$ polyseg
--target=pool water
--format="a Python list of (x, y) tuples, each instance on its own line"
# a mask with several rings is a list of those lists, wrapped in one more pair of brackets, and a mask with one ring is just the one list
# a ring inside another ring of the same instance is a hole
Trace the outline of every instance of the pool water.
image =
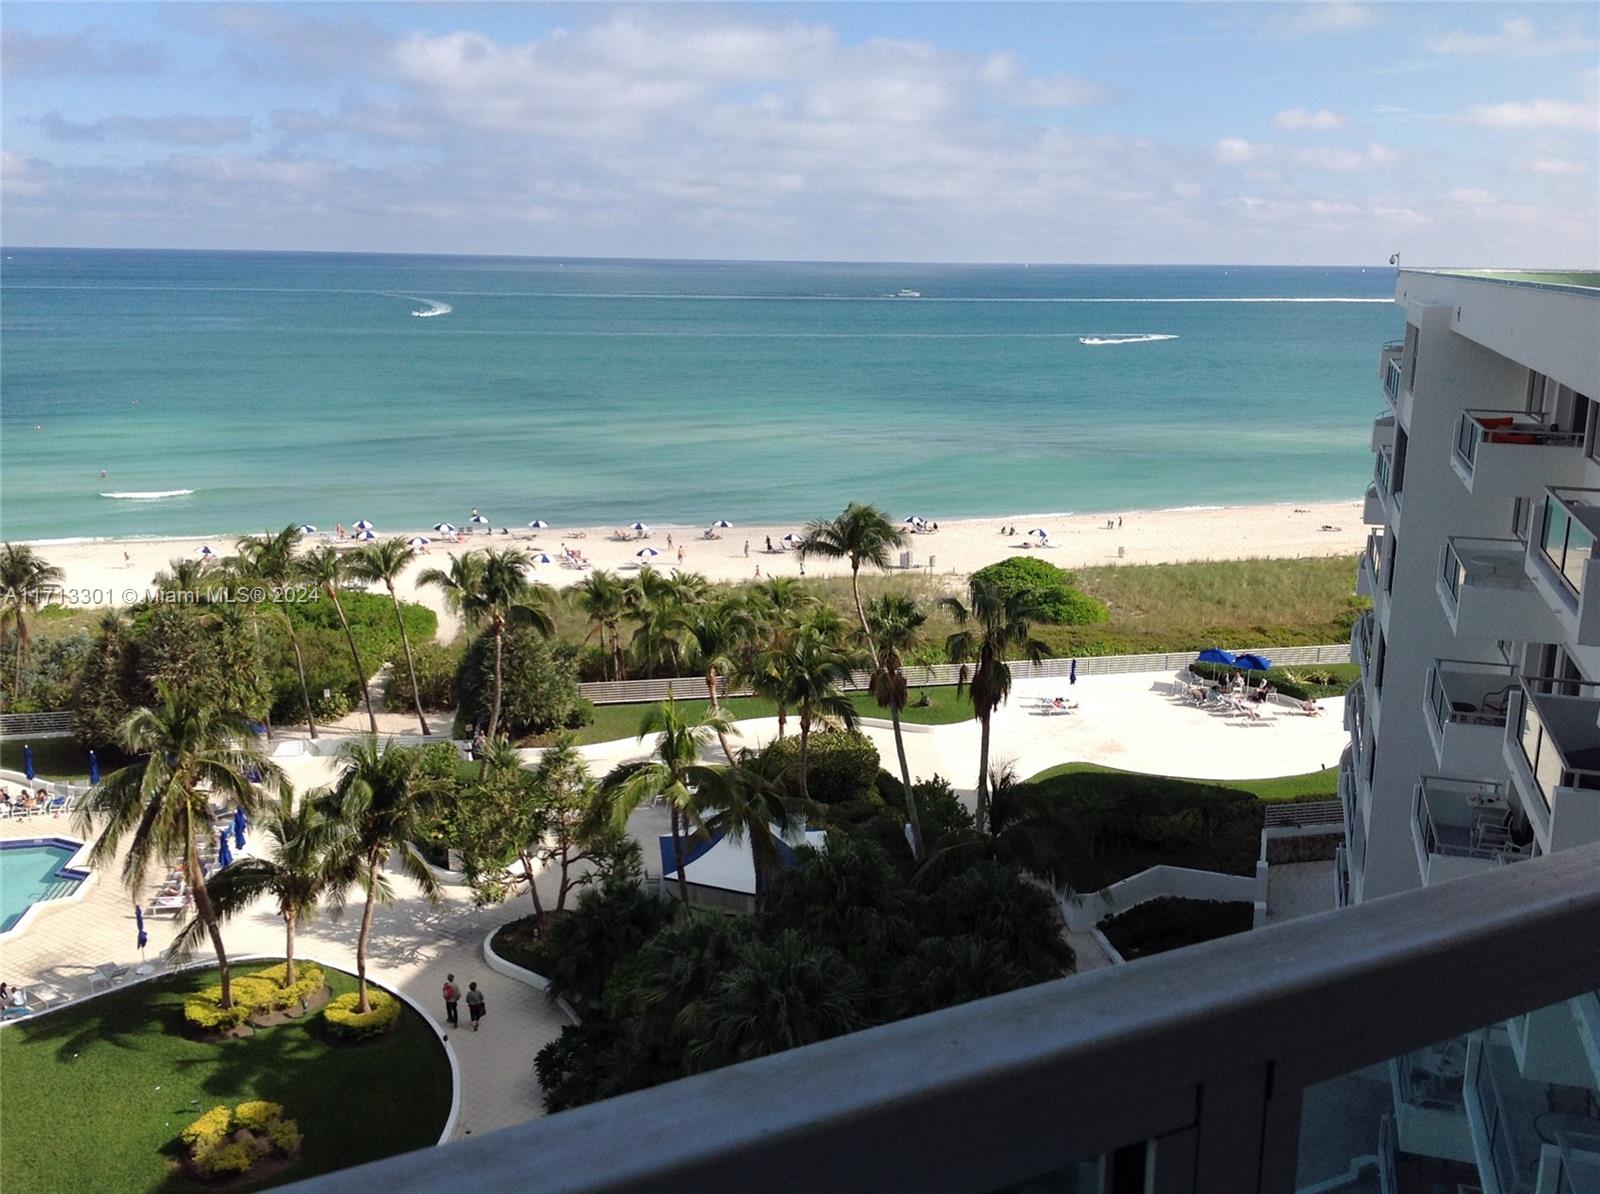
[(83, 873), (64, 867), (80, 847), (75, 842), (36, 841), (0, 842), (0, 934), (11, 930), (30, 906), (39, 902), (71, 894), (83, 880)]

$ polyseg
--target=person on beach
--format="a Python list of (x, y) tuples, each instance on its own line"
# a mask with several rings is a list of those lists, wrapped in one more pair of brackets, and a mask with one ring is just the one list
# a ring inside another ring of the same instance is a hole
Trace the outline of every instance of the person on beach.
[(681, 544), (677, 549), (677, 561), (680, 566), (684, 563), (685, 557), (685, 552), (684, 548)]
[(758, 563), (754, 570), (754, 579), (759, 580), (761, 579), (760, 567)]
[(453, 1027), (459, 1027), (458, 1007), (460, 992), (455, 982), (455, 976), (447, 973), (447, 977), (442, 987), (442, 995), (445, 1005), (447, 1023)]
[(771, 553), (774, 551), (771, 538), (769, 534), (765, 539), (765, 549), (767, 553)]
[(748, 539), (745, 539), (743, 547), (743, 553), (745, 558), (748, 558), (750, 553), (750, 544)]
[(479, 1022), (485, 1014), (485, 1003), (483, 993), (479, 991), (476, 982), (470, 982), (465, 998), (468, 1006), (472, 1029), (475, 1033), (479, 1028)]
[(669, 531), (666, 537), (667, 545), (669, 550), (674, 546), (672, 533)]

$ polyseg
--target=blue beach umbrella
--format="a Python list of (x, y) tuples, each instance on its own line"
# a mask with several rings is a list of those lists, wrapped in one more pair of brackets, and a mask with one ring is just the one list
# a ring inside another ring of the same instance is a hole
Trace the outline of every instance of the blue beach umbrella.
[(245, 832), (248, 822), (242, 807), (236, 807), (232, 820), (234, 843), (237, 847), (242, 849), (245, 845)]
[(1231, 666), (1235, 666), (1236, 658), (1232, 653), (1222, 649), (1213, 647), (1202, 651), (1197, 658), (1197, 662)]
[(95, 751), (91, 749), (88, 753), (89, 769), (89, 778), (92, 785), (100, 783), (100, 771), (97, 758)]
[(550, 524), (544, 520), (536, 518), (527, 524), (529, 528), (534, 530), (547, 529)]
[(730, 529), (733, 524), (729, 521), (725, 519), (719, 519), (714, 521), (711, 525), (715, 529)]
[(637, 521), (632, 524), (630, 529), (639, 533), (645, 533), (649, 532), (651, 528), (646, 524), (641, 521)]
[(225, 868), (233, 863), (233, 857), (227, 832), (225, 829), (219, 832), (218, 847), (218, 868)]
[(366, 529), (358, 531), (352, 538), (362, 541), (374, 541), (377, 537), (376, 533), (370, 529)]
[(444, 533), (454, 533), (457, 529), (454, 525), (447, 522), (443, 522), (433, 525), (433, 529), (437, 532)]
[(660, 553), (657, 549), (646, 547), (636, 552), (636, 557), (642, 560), (648, 560), (657, 557)]
[(207, 561), (214, 557), (216, 553), (213, 550), (209, 545), (204, 545), (198, 549), (197, 554), (201, 557), (203, 561)]
[(136, 931), (137, 935), (136, 940), (138, 949), (142, 951), (146, 948), (148, 941), (148, 935), (145, 928), (142, 907), (136, 903), (135, 908)]
[(24, 773), (27, 779), (31, 782), (35, 777), (35, 769), (32, 749), (30, 745), (25, 744), (23, 750)]
[(1271, 660), (1263, 656), (1251, 653), (1240, 653), (1234, 657), (1234, 666), (1251, 671), (1267, 671), (1272, 665)]
[(550, 564), (552, 561), (550, 556), (545, 553), (541, 552), (535, 554), (530, 557), (531, 562), (537, 565)]
[(414, 549), (421, 549), (427, 547), (432, 541), (424, 536), (414, 536), (406, 541), (408, 546)]
[(481, 525), (489, 525), (491, 520), (488, 516), (475, 512), (470, 519), (470, 523)]
[(319, 530), (316, 526), (309, 524), (301, 524), (296, 528), (300, 534), (315, 534)]
[(360, 531), (369, 531), (375, 529), (374, 524), (363, 518), (355, 521), (352, 525), (353, 529)]

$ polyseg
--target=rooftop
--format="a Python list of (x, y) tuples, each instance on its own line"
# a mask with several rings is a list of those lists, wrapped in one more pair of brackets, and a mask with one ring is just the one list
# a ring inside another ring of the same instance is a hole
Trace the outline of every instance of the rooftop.
[(1445, 275), (1499, 282), (1514, 285), (1539, 287), (1600, 296), (1600, 270), (1554, 270), (1550, 271), (1528, 270), (1455, 269), (1411, 269), (1404, 272)]

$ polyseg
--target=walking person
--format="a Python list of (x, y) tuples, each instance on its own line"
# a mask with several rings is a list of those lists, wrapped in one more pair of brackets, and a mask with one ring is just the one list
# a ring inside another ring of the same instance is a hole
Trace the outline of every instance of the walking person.
[(476, 982), (470, 982), (465, 998), (468, 1006), (472, 1029), (475, 1033), (479, 1028), (479, 1022), (485, 1014), (485, 1006), (484, 995), (478, 988)]
[(460, 997), (460, 992), (455, 982), (455, 976), (447, 973), (447, 977), (442, 987), (442, 994), (445, 1005), (447, 1023), (453, 1027), (459, 1027), (458, 1005)]

